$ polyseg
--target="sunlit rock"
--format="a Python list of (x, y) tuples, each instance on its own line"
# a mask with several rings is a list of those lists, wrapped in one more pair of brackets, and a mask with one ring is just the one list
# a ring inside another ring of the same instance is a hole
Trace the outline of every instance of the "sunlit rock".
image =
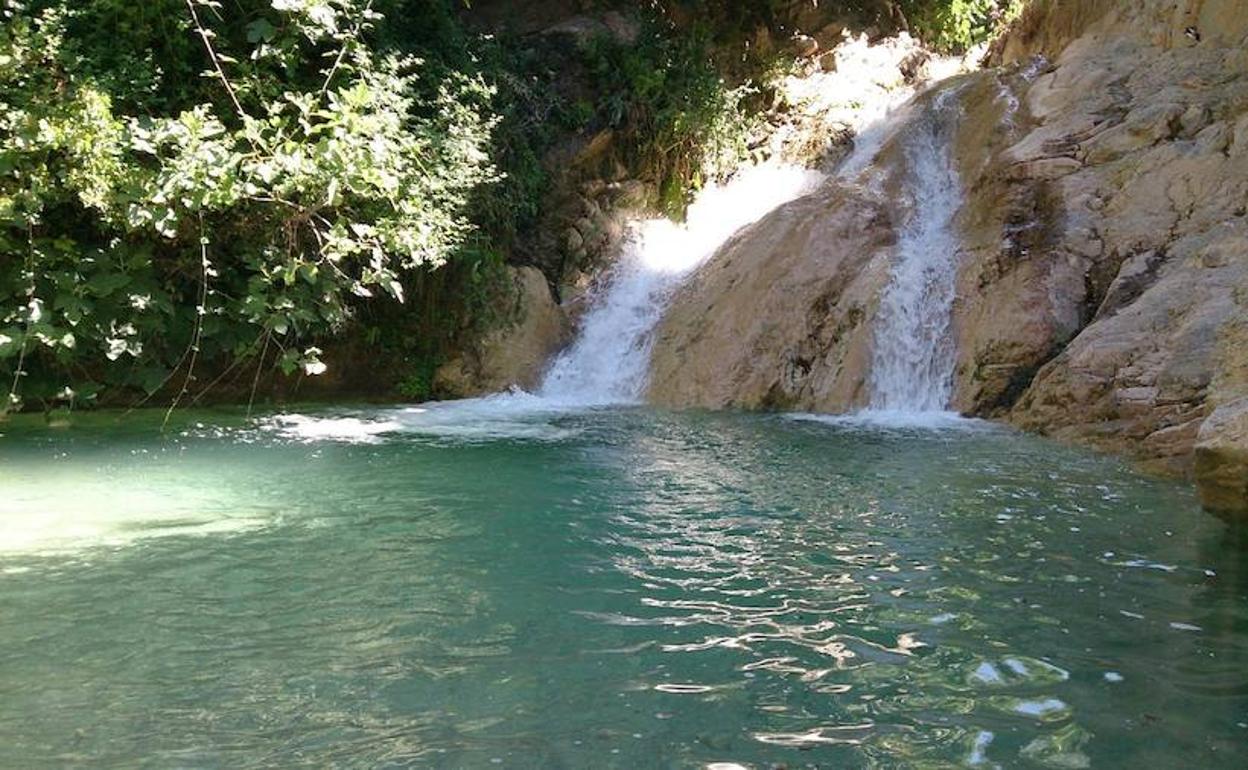
[(512, 387), (531, 388), (536, 386), (550, 356), (565, 343), (568, 332), (566, 317), (554, 300), (547, 282), (540, 271), (531, 266), (512, 269), (515, 291), (510, 321), (489, 334), (475, 346), (461, 353), (438, 369), (433, 382), (435, 392), (444, 395), (469, 396), (501, 391)]

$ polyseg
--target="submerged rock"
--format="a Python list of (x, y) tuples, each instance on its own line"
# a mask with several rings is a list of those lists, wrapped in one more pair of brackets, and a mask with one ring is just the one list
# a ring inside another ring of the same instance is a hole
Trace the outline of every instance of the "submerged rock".
[(1201, 425), (1195, 448), (1195, 475), (1203, 506), (1217, 513), (1237, 517), (1248, 517), (1248, 398), (1243, 398), (1220, 407)]

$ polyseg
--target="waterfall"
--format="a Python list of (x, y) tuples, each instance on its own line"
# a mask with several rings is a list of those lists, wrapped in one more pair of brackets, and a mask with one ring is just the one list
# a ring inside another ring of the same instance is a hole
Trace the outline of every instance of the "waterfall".
[(962, 187), (951, 153), (952, 132), (958, 116), (957, 96), (958, 87), (938, 93), (929, 109), (921, 111), (898, 137), (903, 147), (905, 166), (903, 183), (912, 211), (898, 238), (895, 261), (875, 319), (870, 408), (876, 411), (909, 413), (942, 411), (948, 408), (952, 390), (955, 349), (951, 326), (957, 267), (958, 243), (953, 221), (962, 199)]
[(661, 219), (638, 222), (631, 227), (620, 258), (593, 301), (582, 321), (579, 337), (551, 366), (537, 394), (545, 401), (575, 405), (598, 405), (640, 402), (646, 384), (654, 333), (670, 298), (690, 273), (712, 256), (732, 235), (779, 206), (813, 190), (823, 178), (819, 173), (791, 166), (765, 165), (745, 169), (724, 185), (705, 188), (690, 207), (684, 225)]

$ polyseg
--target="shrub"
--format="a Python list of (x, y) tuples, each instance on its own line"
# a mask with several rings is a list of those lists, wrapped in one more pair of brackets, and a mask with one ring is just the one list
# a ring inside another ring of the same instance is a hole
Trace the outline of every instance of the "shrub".
[(480, 79), (446, 73), (428, 83), (420, 59), (372, 50), (366, 43), (380, 19), (366, 0), (253, 0), (223, 5), (202, 0), (88, 0), (81, 2), (7, 2), (0, 48), (0, 375), (11, 385), (3, 408), (19, 407), (23, 396), (47, 401), (84, 398), (106, 384), (132, 385), (152, 393), (178, 374), (189, 386), (197, 360), (254, 354), (273, 345), (282, 368), (316, 373), (325, 367), (305, 340), (342, 327), (360, 300), (379, 294), (402, 300), (405, 274), (447, 262), (473, 230), (466, 213), (472, 191), (495, 176), (486, 151), (493, 123), (478, 107), (489, 95)]

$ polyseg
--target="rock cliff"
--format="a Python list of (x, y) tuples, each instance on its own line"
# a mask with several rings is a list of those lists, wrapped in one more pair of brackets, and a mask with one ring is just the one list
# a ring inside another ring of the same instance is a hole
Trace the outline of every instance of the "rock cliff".
[[(1160, 470), (1195, 475), (1210, 509), (1248, 514), (1248, 434), (1244, 431), (1248, 384), (1248, 9), (1241, 0), (1038, 2), (989, 54), (992, 67), (938, 87), (958, 99), (959, 118), (950, 143), (964, 198), (953, 222), (961, 245), (951, 323), (957, 346), (951, 406), (963, 413), (1004, 419), (1027, 429), (1128, 454)], [(909, 200), (900, 182), (907, 164), (904, 125), (920, 119), (931, 92), (912, 105), (909, 119), (876, 155), (871, 180), (835, 180), (815, 196), (790, 204), (733, 240), (677, 297), (657, 335), (650, 397), (662, 404), (845, 411), (864, 405), (876, 308), (894, 256), (897, 227), (921, 200)]]
[(568, 339), (568, 320), (554, 300), (546, 279), (537, 268), (527, 267), (509, 268), (514, 282), (513, 300), (507, 318), (475, 345), (469, 347), (438, 368), (433, 381), (434, 392), (455, 394), (459, 396), (476, 396), (503, 391), (514, 387), (533, 389), (539, 384), (546, 362)]

